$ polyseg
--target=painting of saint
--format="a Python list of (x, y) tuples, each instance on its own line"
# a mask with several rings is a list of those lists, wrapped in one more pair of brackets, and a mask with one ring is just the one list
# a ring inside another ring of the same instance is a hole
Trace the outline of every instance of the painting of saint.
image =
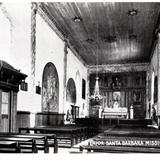
[(57, 72), (55, 67), (52, 63), (48, 63), (48, 65), (46, 65), (44, 71), (43, 75), (42, 88), (42, 111), (53, 112), (57, 112), (58, 110), (59, 101), (58, 103), (59, 97), (59, 84)]

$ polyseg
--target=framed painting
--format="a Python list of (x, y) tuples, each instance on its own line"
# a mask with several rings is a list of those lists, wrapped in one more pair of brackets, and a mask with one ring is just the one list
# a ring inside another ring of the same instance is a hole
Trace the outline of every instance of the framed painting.
[(136, 104), (140, 104), (142, 100), (142, 98), (141, 91), (139, 90), (135, 90), (137, 91), (133, 91), (133, 103)]

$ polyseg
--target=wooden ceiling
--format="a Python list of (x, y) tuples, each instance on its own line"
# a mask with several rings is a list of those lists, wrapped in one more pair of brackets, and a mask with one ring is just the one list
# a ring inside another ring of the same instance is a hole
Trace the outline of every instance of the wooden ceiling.
[[(53, 2), (48, 3), (42, 3), (42, 7), (44, 11), (48, 14), (49, 18), (53, 21), (61, 33), (68, 38), (69, 41), (77, 52), (88, 65), (94, 65), (98, 63), (100, 65), (111, 64), (115, 64), (143, 62), (149, 62), (150, 57), (151, 53), (151, 49), (153, 45), (155, 29), (157, 25), (160, 8), (160, 3), (142, 3), (106, 2)], [(132, 16), (128, 14), (130, 10), (135, 10), (138, 14)], [(81, 17), (81, 22), (75, 22), (74, 19), (76, 17)]]

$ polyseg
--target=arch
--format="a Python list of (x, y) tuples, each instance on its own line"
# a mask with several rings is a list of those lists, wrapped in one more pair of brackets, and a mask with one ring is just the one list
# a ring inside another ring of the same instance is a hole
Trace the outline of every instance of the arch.
[(75, 104), (76, 102), (76, 88), (74, 80), (71, 78), (70, 78), (67, 83), (66, 94), (66, 101), (70, 102)]
[(57, 70), (54, 64), (50, 62), (48, 62), (45, 66), (43, 71), (42, 82), (42, 111), (47, 112), (58, 112), (59, 108), (59, 80)]

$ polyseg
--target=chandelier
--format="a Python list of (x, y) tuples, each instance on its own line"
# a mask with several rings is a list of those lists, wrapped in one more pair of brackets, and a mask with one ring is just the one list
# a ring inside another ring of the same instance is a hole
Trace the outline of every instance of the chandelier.
[(95, 86), (94, 90), (93, 95), (90, 96), (91, 101), (95, 103), (93, 104), (100, 104), (102, 99), (103, 99), (103, 96), (100, 95), (99, 81), (98, 72), (98, 51), (99, 53), (98, 46), (98, 24), (97, 26), (97, 46), (96, 61), (96, 76), (95, 80), (96, 78)]
[(96, 79), (94, 91), (93, 95), (91, 95), (90, 99), (95, 102), (97, 103), (101, 101), (103, 98), (100, 94), (99, 84), (99, 80), (98, 82), (99, 78), (97, 75)]

